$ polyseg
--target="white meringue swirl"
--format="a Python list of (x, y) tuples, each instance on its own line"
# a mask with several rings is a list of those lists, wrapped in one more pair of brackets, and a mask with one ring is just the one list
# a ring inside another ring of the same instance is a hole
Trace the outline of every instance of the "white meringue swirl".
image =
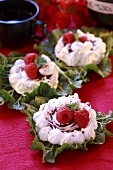
[(85, 36), (87, 37), (87, 41), (83, 43), (75, 40), (72, 44), (70, 43), (64, 45), (63, 41), (63, 37), (60, 38), (57, 43), (55, 47), (55, 53), (57, 58), (58, 58), (62, 61), (69, 66), (85, 66), (89, 64), (95, 64), (95, 65), (99, 64), (102, 59), (103, 58), (106, 51), (106, 44), (103, 42), (101, 38), (97, 37), (96, 38), (93, 34), (87, 33), (86, 34), (82, 32), (82, 31), (78, 29), (77, 31), (78, 37)]
[[(57, 99), (52, 99), (48, 101), (48, 103), (40, 105), (39, 111), (34, 114), (33, 119), (35, 123), (35, 128), (37, 132), (40, 139), (40, 140), (44, 141), (48, 141), (53, 144), (57, 144), (62, 145), (63, 143), (74, 144), (74, 145), (78, 143), (81, 144), (85, 142), (86, 140), (90, 140), (90, 138), (96, 139), (95, 138), (95, 131), (97, 128), (96, 113), (94, 109), (92, 109), (88, 102), (86, 103), (81, 103), (77, 93), (73, 94), (75, 95), (71, 95), (67, 97), (65, 96), (60, 97)], [(56, 118), (56, 110), (61, 107), (66, 105), (67, 104), (71, 104), (73, 103), (77, 103), (78, 105), (79, 110), (86, 109), (89, 113), (89, 119), (90, 119), (86, 128), (82, 128), (80, 129), (78, 125), (73, 121), (70, 123), (64, 124), (64, 125), (59, 123)]]
[(53, 63), (49, 57), (43, 54), (41, 56), (46, 62), (46, 64), (40, 68), (39, 67), (39, 72), (42, 76), (42, 77), (40, 80), (39, 78), (32, 80), (28, 78), (24, 70), (25, 65), (24, 60), (20, 59), (16, 60), (16, 61), (13, 66), (10, 70), (9, 79), (10, 85), (14, 88), (17, 93), (24, 95), (25, 92), (31, 92), (40, 85), (40, 82), (44, 82), (49, 84), (52, 87), (57, 88), (58, 82), (59, 72), (59, 68), (54, 62)]

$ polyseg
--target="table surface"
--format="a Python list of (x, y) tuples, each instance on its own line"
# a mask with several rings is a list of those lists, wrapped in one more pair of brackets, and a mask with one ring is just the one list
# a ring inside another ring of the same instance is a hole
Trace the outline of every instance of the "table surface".
[[(102, 145), (92, 145), (88, 146), (88, 151), (81, 150), (77, 150), (73, 151), (67, 150), (62, 153), (56, 158), (56, 162), (53, 164), (45, 163), (44, 165), (42, 162), (42, 151), (30, 151), (30, 145), (33, 140), (33, 136), (29, 132), (29, 125), (26, 121), (26, 116), (18, 111), (8, 109), (6, 105), (0, 106), (0, 170), (16, 170), (50, 170), (48, 169), (55, 170), (75, 170), (73, 169), (82, 170), (112, 170), (113, 168), (113, 137), (106, 137), (106, 142)], [(99, 76), (95, 74), (89, 75), (90, 81), (89, 83), (82, 85), (84, 86), (80, 89), (75, 90), (76, 94), (77, 92), (82, 102), (89, 102), (96, 111), (102, 111), (107, 114), (110, 110), (113, 110), (113, 71), (108, 77), (103, 79)], [(7, 55), (7, 53), (13, 50), (24, 52), (33, 52), (33, 42), (28, 43), (30, 44), (18, 49), (14, 49), (2, 48), (0, 50), (3, 54)], [(106, 127), (113, 133), (113, 121)], [(113, 57), (111, 56), (112, 63), (113, 65)]]

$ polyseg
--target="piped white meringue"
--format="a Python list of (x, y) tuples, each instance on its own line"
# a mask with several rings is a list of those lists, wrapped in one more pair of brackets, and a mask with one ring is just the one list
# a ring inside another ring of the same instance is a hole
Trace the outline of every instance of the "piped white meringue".
[[(81, 101), (79, 98), (77, 93), (73, 94), (75, 95), (71, 95), (67, 97), (65, 96), (60, 97), (57, 99), (52, 99), (48, 101), (49, 102), (40, 106), (39, 111), (34, 114), (33, 119), (35, 123), (36, 129), (38, 129), (37, 132), (39, 136), (39, 138), (43, 141), (48, 141), (53, 144), (57, 144), (61, 145), (64, 143), (72, 144), (74, 145), (79, 143), (80, 144), (84, 143), (85, 140), (90, 140), (88, 139), (92, 138), (94, 139), (96, 135), (95, 132), (95, 131), (97, 128), (98, 127), (96, 119), (96, 114), (95, 110), (91, 108), (91, 105), (89, 105), (89, 102), (83, 103), (81, 103)], [(63, 126), (59, 123), (56, 117), (56, 110), (60, 107), (64, 106), (68, 104), (74, 104), (72, 103), (77, 103), (80, 110), (86, 109), (89, 113), (89, 119), (90, 119), (86, 128), (82, 128), (78, 130), (78, 126), (79, 127), (75, 122), (69, 123), (71, 124), (66, 124)], [(45, 135), (45, 137), (42, 136)]]
[(42, 77), (40, 80), (39, 78), (32, 80), (28, 78), (24, 70), (25, 65), (24, 60), (20, 59), (16, 60), (16, 61), (13, 66), (10, 70), (9, 79), (10, 85), (14, 88), (17, 93), (24, 95), (25, 92), (31, 92), (40, 85), (40, 82), (44, 82), (49, 84), (52, 87), (57, 88), (58, 82), (59, 72), (59, 68), (54, 62), (53, 63), (49, 57), (43, 54), (42, 55), (41, 57), (47, 62), (40, 68), (39, 67), (39, 72), (42, 76)]
[(55, 53), (56, 57), (60, 59), (62, 61), (69, 66), (85, 66), (89, 64), (95, 64), (95, 65), (99, 64), (102, 59), (103, 58), (106, 51), (106, 45), (102, 40), (101, 38), (97, 37), (96, 38), (93, 34), (87, 33), (85, 35), (85, 33), (78, 29), (77, 31), (78, 37), (85, 36), (87, 37), (88, 41), (87, 41), (83, 43), (75, 40), (71, 45), (70, 43), (65, 45), (64, 45), (63, 41), (63, 37), (60, 38), (57, 43), (55, 47)]

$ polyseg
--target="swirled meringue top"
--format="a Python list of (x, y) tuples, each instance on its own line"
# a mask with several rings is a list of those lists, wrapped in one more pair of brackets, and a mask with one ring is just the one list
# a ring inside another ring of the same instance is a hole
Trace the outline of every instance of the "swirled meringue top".
[(60, 38), (57, 43), (55, 47), (55, 51), (56, 57), (60, 59), (62, 61), (69, 66), (85, 66), (89, 64), (95, 64), (95, 65), (99, 64), (102, 59), (103, 58), (106, 51), (106, 45), (102, 40), (101, 38), (97, 37), (96, 38), (93, 34), (87, 33), (85, 33), (78, 29), (77, 31), (78, 37), (85, 36), (87, 37), (87, 41), (83, 43), (79, 41), (75, 40), (72, 44), (68, 43), (69, 44), (64, 45), (63, 41), (63, 37)]
[(39, 73), (42, 75), (41, 78), (39, 78), (32, 80), (28, 78), (24, 70), (25, 65), (24, 60), (20, 59), (16, 60), (16, 61), (10, 70), (9, 79), (10, 85), (14, 88), (16, 92), (23, 95), (26, 92), (31, 92), (40, 85), (40, 82), (44, 82), (49, 84), (52, 87), (57, 88), (58, 83), (59, 69), (57, 65), (53, 62), (51, 60), (49, 57), (43, 54), (40, 56), (47, 62), (43, 66), (39, 68)]
[[(53, 99), (49, 100), (49, 102), (40, 106), (39, 111), (34, 114), (33, 119), (35, 123), (35, 127), (39, 137), (41, 141), (48, 141), (53, 144), (57, 144), (61, 145), (64, 143), (73, 144), (77, 144), (77, 143), (81, 144), (85, 142), (85, 140), (89, 140), (91, 138), (95, 139), (95, 129), (97, 129), (96, 113), (94, 109), (92, 109), (88, 102), (86, 103), (81, 103), (77, 93), (73, 94), (75, 95), (71, 95), (67, 97), (65, 96), (60, 97), (57, 99)], [(89, 112), (89, 117), (90, 119), (88, 125), (84, 128), (78, 129), (78, 126), (74, 121), (70, 123), (63, 125), (62, 125), (57, 121), (56, 116), (56, 110), (61, 107), (66, 105), (67, 104), (71, 104), (73, 103), (77, 103), (80, 110), (85, 109)]]

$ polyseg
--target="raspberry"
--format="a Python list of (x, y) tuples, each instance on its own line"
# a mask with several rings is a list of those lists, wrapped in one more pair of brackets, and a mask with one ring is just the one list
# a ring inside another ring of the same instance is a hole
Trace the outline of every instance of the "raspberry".
[(26, 73), (27, 76), (31, 79), (36, 79), (38, 75), (38, 69), (35, 63), (31, 63), (27, 65), (26, 65), (24, 69)]
[(84, 128), (88, 125), (89, 119), (89, 112), (87, 110), (83, 109), (84, 110), (79, 110), (74, 112), (73, 117), (74, 121), (77, 123), (80, 128)]
[(69, 107), (64, 106), (64, 107), (59, 108), (57, 111), (56, 118), (59, 123), (62, 124), (70, 123), (72, 121), (73, 117), (73, 113)]
[(25, 64), (29, 64), (33, 62), (34, 62), (35, 58), (36, 60), (37, 54), (35, 53), (30, 53), (26, 54), (26, 56), (24, 58), (24, 60)]
[(75, 37), (73, 33), (71, 32), (66, 32), (68, 33), (64, 33), (63, 38), (63, 42), (65, 45), (69, 43), (73, 43), (75, 41)]
[(79, 36), (79, 41), (81, 41), (83, 43), (89, 40), (87, 38), (86, 36), (81, 36), (80, 38)]

